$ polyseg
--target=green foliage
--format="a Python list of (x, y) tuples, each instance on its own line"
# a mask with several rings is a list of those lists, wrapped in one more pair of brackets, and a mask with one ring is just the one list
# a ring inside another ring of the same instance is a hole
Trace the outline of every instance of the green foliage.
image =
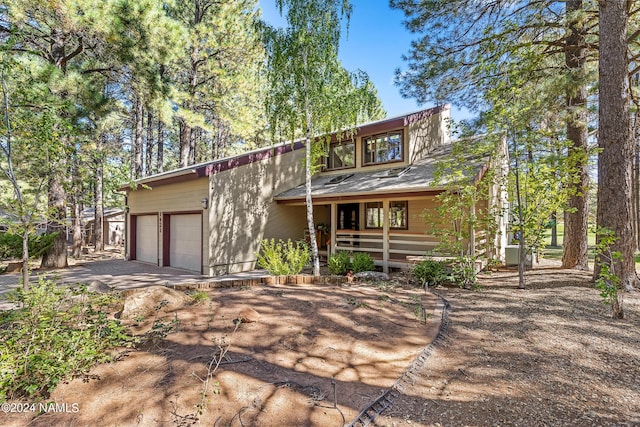
[(463, 256), (456, 259), (452, 266), (452, 276), (454, 281), (462, 288), (469, 289), (477, 285), (477, 274), (475, 266), (475, 258), (470, 256)]
[(367, 271), (375, 271), (375, 264), (373, 260), (369, 254), (365, 252), (357, 252), (353, 254), (352, 269), (353, 273), (357, 273)]
[(598, 242), (595, 249), (596, 255), (596, 261), (600, 267), (600, 271), (596, 280), (596, 287), (599, 291), (604, 303), (612, 306), (612, 317), (617, 318), (622, 318), (622, 308), (621, 279), (617, 274), (615, 268), (616, 262), (622, 261), (622, 254), (618, 251), (612, 251), (612, 247), (618, 239), (613, 231), (599, 226), (596, 232)]
[(175, 318), (170, 321), (165, 321), (157, 319), (154, 322), (150, 330), (145, 334), (145, 338), (147, 341), (154, 342), (155, 340), (164, 339), (172, 332), (176, 330), (179, 324), (178, 318)]
[[(312, 147), (326, 140), (326, 135), (344, 130), (346, 135), (353, 134), (356, 125), (378, 117), (384, 113), (375, 89), (365, 72), (349, 73), (342, 65), (338, 57), (338, 50), (342, 26), (349, 18), (352, 7), (349, 0), (278, 0), (276, 4), (281, 14), (286, 11), (287, 28), (265, 28), (268, 88), (265, 99), (268, 125), (273, 139), (294, 140), (303, 136), (306, 145), (305, 168), (306, 174), (307, 225), (309, 230), (315, 231), (310, 182), (324, 150)], [(319, 275), (319, 265), (317, 243), (311, 237), (314, 275)]]
[[(482, 95), (500, 79), (514, 86), (513, 75), (525, 74), (530, 78), (524, 84), (535, 86), (545, 79), (554, 80), (558, 105), (561, 101), (560, 97), (568, 90), (575, 93), (580, 85), (591, 75), (585, 75), (584, 71), (568, 69), (565, 63), (566, 49), (551, 50), (547, 48), (550, 44), (569, 43), (565, 36), (569, 29), (574, 33), (582, 32), (590, 43), (597, 38), (597, 2), (579, 2), (579, 10), (570, 11), (570, 7), (555, 7), (549, 2), (527, 2), (514, 9), (471, 0), (419, 2), (396, 0), (390, 0), (391, 7), (402, 10), (406, 16), (405, 26), (419, 38), (412, 43), (410, 53), (406, 55), (407, 69), (396, 71), (396, 81), (404, 95), (415, 98), (424, 103), (445, 99), (471, 108), (486, 107)], [(598, 50), (590, 45), (583, 54), (587, 57)], [(564, 65), (561, 71), (546, 61)], [(544, 95), (538, 92), (531, 101)], [(549, 108), (556, 116), (559, 109)]]
[(425, 260), (414, 266), (412, 273), (419, 282), (420, 284), (430, 286), (436, 286), (440, 285), (446, 281), (448, 277), (446, 265), (443, 261)]
[(331, 255), (328, 260), (328, 268), (331, 274), (338, 275), (343, 275), (347, 274), (350, 269), (351, 271), (351, 253), (344, 251), (337, 251), (336, 253)]
[(202, 304), (210, 300), (210, 298), (207, 292), (201, 290), (197, 290), (188, 295), (190, 296), (192, 300), (192, 304), (197, 305)]
[[(438, 238), (438, 244), (434, 250), (438, 253), (460, 256), (471, 253), (475, 250), (469, 247), (471, 230), (482, 230), (490, 236), (495, 235), (498, 231), (496, 218), (502, 214), (501, 200), (495, 195), (491, 197), (492, 191), (504, 185), (505, 178), (501, 166), (503, 159), (501, 136), (497, 135), (484, 136), (486, 137), (462, 139), (452, 143), (452, 150), (450, 155), (438, 162), (434, 176), (435, 183), (447, 189), (435, 197), (437, 202), (434, 208), (424, 210), (420, 216), (429, 228), (429, 233)], [(491, 160), (492, 168), (485, 172), (482, 180), (476, 182), (475, 178), (479, 170)], [(493, 239), (487, 239), (487, 250), (489, 255), (493, 250)]]
[[(15, 258), (22, 258), (22, 236), (9, 233), (0, 233), (0, 259)], [(29, 237), (28, 243), (29, 249), (29, 254), (31, 258), (39, 258), (51, 248), (58, 233), (49, 233), (40, 235), (30, 234)]]
[(132, 343), (132, 339), (118, 320), (108, 319), (108, 309), (115, 301), (115, 296), (111, 295), (88, 293), (85, 287), (74, 289), (58, 286), (55, 282), (41, 279), (28, 290), (18, 289), (12, 299), (21, 304), (23, 308), (3, 313), (0, 319), (0, 340), (3, 350), (0, 354), (0, 401), (22, 397), (35, 398), (44, 398), (62, 381), (86, 374), (93, 365), (111, 360), (110, 349)]
[[(252, 147), (265, 125), (263, 104), (264, 66), (264, 44), (260, 41), (259, 20), (256, 0), (228, 0), (218, 3), (213, 7), (197, 7), (192, 0), (176, 0), (165, 4), (170, 20), (180, 28), (173, 36), (180, 49), (168, 64), (167, 75), (173, 84), (173, 90), (179, 91), (174, 98), (180, 103), (176, 115), (188, 126), (202, 130), (214, 138), (219, 131), (227, 134), (225, 139), (228, 146), (219, 146), (218, 156), (229, 154), (232, 142), (241, 141), (245, 149)], [(204, 155), (210, 150), (202, 150), (203, 160), (208, 160)]]
[(301, 241), (293, 242), (289, 238), (286, 243), (280, 240), (276, 243), (275, 239), (265, 240), (261, 241), (260, 251), (257, 255), (257, 262), (260, 267), (265, 269), (272, 275), (292, 275), (299, 274), (309, 261), (310, 255), (309, 247), (306, 243)]
[[(513, 231), (521, 230), (528, 247), (542, 247), (543, 225), (550, 216), (563, 210), (577, 214), (570, 217), (578, 222), (587, 215), (583, 207), (588, 189), (588, 136), (596, 123), (590, 99), (599, 88), (597, 81), (598, 2), (521, 2), (517, 8), (497, 7), (488, 3), (469, 0), (422, 2), (391, 1), (391, 6), (404, 11), (408, 28), (416, 32), (416, 38), (406, 59), (408, 69), (396, 71), (396, 81), (404, 94), (425, 102), (436, 102), (443, 99), (480, 111), (480, 117), (468, 127), (483, 132), (509, 132), (510, 157), (513, 173), (509, 187), (510, 196), (517, 220)], [(576, 225), (567, 236), (567, 248), (584, 238), (584, 232)], [(554, 50), (547, 47), (559, 44), (564, 47)]]
[(277, 5), (280, 11), (286, 13), (287, 27), (282, 29), (267, 28), (265, 32), (267, 55), (269, 88), (266, 98), (268, 121), (274, 137), (279, 133), (289, 139), (294, 139), (307, 133), (308, 138), (354, 127), (359, 123), (382, 117), (384, 113), (376, 91), (365, 72), (350, 73), (343, 68), (338, 56), (341, 28), (349, 19), (352, 4), (347, 0), (278, 0)]

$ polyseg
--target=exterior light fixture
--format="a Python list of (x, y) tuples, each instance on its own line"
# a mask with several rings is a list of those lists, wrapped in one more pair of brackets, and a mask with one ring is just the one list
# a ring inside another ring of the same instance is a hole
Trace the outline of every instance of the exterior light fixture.
[(202, 208), (205, 210), (208, 208), (208, 198), (204, 197), (201, 201)]

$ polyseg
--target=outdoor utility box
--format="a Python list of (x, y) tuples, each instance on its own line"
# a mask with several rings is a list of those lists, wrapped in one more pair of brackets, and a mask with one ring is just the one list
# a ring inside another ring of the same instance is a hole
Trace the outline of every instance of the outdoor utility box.
[[(505, 248), (505, 266), (517, 266), (519, 263), (519, 245), (507, 245)], [(525, 247), (527, 251), (525, 262), (526, 268), (532, 268), (532, 259), (533, 261), (532, 252), (530, 249)]]

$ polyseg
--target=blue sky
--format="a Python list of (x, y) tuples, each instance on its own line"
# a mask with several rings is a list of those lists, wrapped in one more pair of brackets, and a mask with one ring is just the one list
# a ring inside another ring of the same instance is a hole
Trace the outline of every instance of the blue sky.
[[(416, 37), (405, 28), (403, 22), (404, 17), (402, 11), (389, 9), (389, 0), (351, 0), (353, 7), (353, 11), (350, 22), (348, 35), (343, 34), (339, 55), (344, 67), (350, 71), (363, 70), (367, 73), (375, 85), (389, 117), (397, 116), (433, 106), (434, 105), (418, 105), (414, 99), (404, 99), (400, 94), (399, 88), (393, 84), (395, 68), (406, 68), (401, 56), (409, 52), (411, 40)], [(259, 5), (262, 9), (262, 15), (264, 20), (272, 25), (281, 26), (286, 25), (286, 20), (280, 16), (275, 6), (275, 0), (259, 0)], [(468, 113), (463, 113), (454, 107), (452, 111), (452, 118), (459, 120), (468, 117)]]

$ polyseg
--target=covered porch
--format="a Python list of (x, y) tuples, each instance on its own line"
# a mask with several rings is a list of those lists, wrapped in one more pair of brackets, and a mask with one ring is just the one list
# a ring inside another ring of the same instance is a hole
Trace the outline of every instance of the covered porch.
[[(437, 237), (428, 233), (428, 227), (421, 216), (424, 210), (433, 207), (435, 203), (435, 192), (430, 194), (410, 195), (371, 196), (348, 200), (343, 197), (332, 200), (320, 199), (314, 201), (314, 219), (316, 228), (315, 233), (321, 259), (325, 260), (337, 251), (362, 252), (368, 253), (377, 265), (386, 273), (392, 268), (399, 269), (407, 269), (428, 253), (433, 253), (439, 242)], [(470, 242), (464, 242), (478, 257), (486, 251), (486, 234), (481, 231), (474, 231)], [(301, 205), (302, 201), (282, 200), (277, 203), (289, 205)], [(433, 254), (446, 259), (451, 254)], [(304, 235), (308, 240), (309, 232), (307, 228)]]

